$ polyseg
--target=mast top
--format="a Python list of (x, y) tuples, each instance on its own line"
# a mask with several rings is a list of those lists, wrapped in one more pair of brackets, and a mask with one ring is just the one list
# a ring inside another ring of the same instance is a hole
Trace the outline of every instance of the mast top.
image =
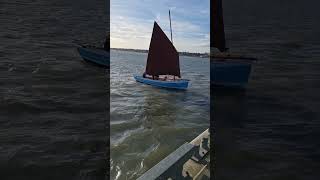
[(173, 44), (172, 33), (171, 19), (170, 8), (169, 11), (169, 17), (170, 25), (171, 39), (172, 44)]

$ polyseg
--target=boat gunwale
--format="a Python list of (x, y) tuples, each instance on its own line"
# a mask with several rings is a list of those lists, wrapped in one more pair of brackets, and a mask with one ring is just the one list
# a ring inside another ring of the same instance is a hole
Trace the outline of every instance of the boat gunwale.
[(139, 75), (134, 75), (134, 77), (137, 82), (152, 86), (162, 88), (169, 89), (186, 90), (188, 88), (189, 82), (190, 80), (185, 79), (181, 79), (178, 81), (166, 81), (156, 80), (145, 78)]
[(157, 82), (170, 83), (179, 83), (179, 81), (182, 82), (188, 82), (191, 80), (187, 79), (179, 79), (174, 81), (170, 81), (158, 80), (147, 78), (145, 78), (140, 75), (134, 75), (134, 77), (136, 77), (144, 79), (151, 81)]

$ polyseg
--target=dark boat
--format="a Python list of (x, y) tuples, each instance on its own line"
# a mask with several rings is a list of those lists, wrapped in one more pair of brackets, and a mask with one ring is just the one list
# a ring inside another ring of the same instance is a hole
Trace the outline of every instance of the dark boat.
[(149, 48), (146, 69), (144, 75), (137, 75), (133, 77), (139, 82), (158, 87), (166, 88), (181, 89), (186, 89), (188, 86), (189, 80), (181, 79), (179, 60), (179, 55), (177, 51), (172, 43), (172, 39), (171, 42), (166, 35), (162, 30), (158, 24), (155, 21), (154, 24), (153, 31)]
[(226, 48), (225, 34), (224, 30), (223, 15), (222, 4), (222, 0), (212, 0), (213, 6), (213, 18), (211, 18), (211, 24), (213, 24), (213, 28), (211, 32), (212, 43), (211, 46), (218, 49), (221, 53), (211, 54), (211, 58), (212, 62), (210, 63), (211, 67), (211, 80), (211, 84), (215, 86), (231, 87), (240, 88), (245, 88), (248, 82), (250, 76), (252, 61), (257, 59), (254, 58), (231, 54), (228, 52), (228, 48)]
[(101, 66), (108, 67), (110, 66), (110, 55), (109, 51), (107, 51), (103, 48), (96, 47), (92, 46), (80, 46), (82, 47), (78, 47), (77, 49), (81, 57), (85, 60), (89, 62), (91, 62)]

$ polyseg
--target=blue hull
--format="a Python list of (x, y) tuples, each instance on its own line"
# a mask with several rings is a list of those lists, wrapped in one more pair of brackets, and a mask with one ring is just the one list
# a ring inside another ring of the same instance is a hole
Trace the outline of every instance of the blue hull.
[(183, 79), (175, 81), (168, 81), (154, 80), (146, 78), (144, 78), (141, 76), (134, 76), (134, 77), (136, 80), (138, 82), (154, 86), (163, 88), (178, 89), (187, 89), (189, 81), (190, 80)]
[(107, 67), (111, 66), (110, 65), (110, 53), (101, 48), (87, 47), (78, 47), (78, 51), (80, 55), (84, 60), (95, 63), (96, 64)]
[(235, 60), (237, 61), (213, 61), (211, 64), (211, 84), (215, 85), (216, 86), (233, 87), (238, 88), (245, 88), (248, 82), (250, 76), (251, 68), (251, 63), (249, 62), (243, 62), (239, 60)]

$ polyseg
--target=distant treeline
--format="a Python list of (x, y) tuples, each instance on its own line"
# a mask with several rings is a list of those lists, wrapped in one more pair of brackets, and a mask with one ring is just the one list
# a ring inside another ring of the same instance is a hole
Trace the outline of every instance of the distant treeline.
[[(185, 56), (200, 57), (207, 58), (209, 57), (209, 53), (199, 53), (183, 52), (179, 52), (179, 55)], [(133, 49), (117, 48), (111, 48), (112, 50), (127, 51), (133, 52), (148, 53), (148, 50), (138, 49)]]

